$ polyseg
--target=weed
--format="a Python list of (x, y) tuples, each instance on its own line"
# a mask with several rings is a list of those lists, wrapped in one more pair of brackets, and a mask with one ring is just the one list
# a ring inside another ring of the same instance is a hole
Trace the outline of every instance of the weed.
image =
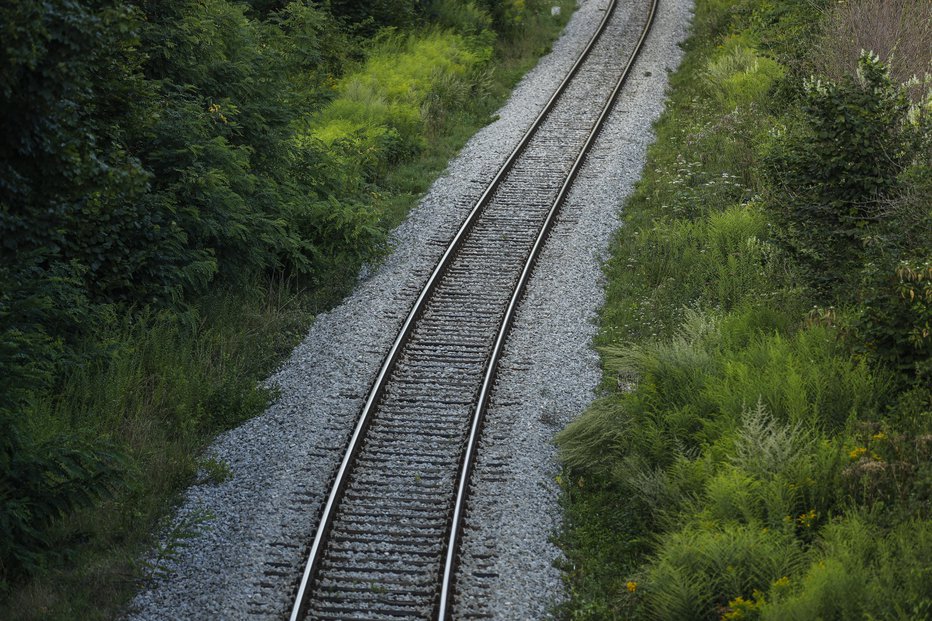
[[(854, 71), (859, 57), (864, 50), (875, 52), (889, 65), (897, 82), (905, 82), (914, 77), (921, 79), (932, 69), (929, 51), (932, 47), (932, 6), (925, 2), (910, 0), (853, 0), (848, 2), (831, 4), (826, 10), (824, 31), (816, 45), (813, 54), (816, 72), (837, 81)], [(911, 89), (911, 95), (916, 99), (925, 95), (920, 88)]]
[(218, 485), (231, 479), (233, 475), (232, 471), (228, 463), (213, 457), (209, 457), (199, 462), (199, 482)]
[(173, 574), (172, 565), (178, 560), (179, 556), (189, 540), (205, 530), (208, 524), (214, 517), (210, 512), (203, 510), (196, 510), (176, 519), (170, 526), (166, 528), (155, 551), (150, 559), (144, 562), (145, 574), (149, 580), (166, 579)]

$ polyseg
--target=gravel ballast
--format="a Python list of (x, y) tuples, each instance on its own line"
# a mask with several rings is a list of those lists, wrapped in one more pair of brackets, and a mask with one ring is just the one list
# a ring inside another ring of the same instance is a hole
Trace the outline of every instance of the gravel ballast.
[[(396, 250), (337, 309), (318, 317), (308, 335), (269, 383), (279, 388), (280, 397), (264, 414), (218, 437), (209, 454), (229, 464), (233, 477), (218, 485), (195, 485), (187, 491), (175, 524), (199, 523), (203, 515), (211, 516), (171, 559), (160, 562), (166, 574), (133, 600), (130, 619), (281, 619), (291, 607), (290, 596), (327, 489), (366, 392), (414, 298), (463, 218), (561, 81), (602, 18), (606, 0), (583, 1), (549, 55), (524, 77), (494, 123), (477, 132), (393, 236)], [(585, 166), (542, 255), (514, 327), (487, 422), (467, 526), (461, 588), (470, 595), (457, 598), (457, 618), (488, 613), (499, 619), (544, 619), (550, 606), (562, 597), (559, 573), (552, 565), (559, 552), (548, 539), (560, 522), (552, 435), (591, 401), (600, 376), (597, 356), (590, 348), (596, 310), (602, 301), (600, 259), (618, 222), (618, 206), (641, 172), (651, 124), (661, 110), (667, 71), (678, 63), (692, 5), (687, 0), (663, 0), (655, 27), (624, 91)]]

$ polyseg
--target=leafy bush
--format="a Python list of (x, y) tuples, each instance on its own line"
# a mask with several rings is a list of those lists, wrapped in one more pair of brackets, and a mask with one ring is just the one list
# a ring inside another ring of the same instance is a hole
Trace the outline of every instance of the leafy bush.
[(464, 2), (457, 0), (436, 0), (429, 5), (428, 10), (432, 21), (445, 28), (451, 28), (468, 36), (481, 36), (492, 27), (492, 19), (489, 13), (479, 7), (473, 2)]
[(388, 166), (410, 157), (423, 148), (425, 124), (436, 121), (437, 110), (463, 107), (474, 83), (477, 70), (490, 59), (491, 47), (471, 43), (456, 33), (435, 31), (421, 36), (402, 36), (391, 34), (382, 37), (359, 72), (348, 75), (336, 86), (340, 94), (316, 115), (304, 121), (305, 127), (296, 140), (305, 146), (315, 141), (324, 146), (330, 157), (332, 169), (344, 171), (344, 178), (339, 187), (340, 192), (358, 192), (368, 183), (373, 183), (385, 174)]
[[(0, 100), (5, 113), (0, 120), (3, 138), (0, 144), (0, 235), (0, 261), (14, 266), (22, 256), (40, 257), (45, 267), (76, 262), (81, 265), (85, 285), (94, 296), (109, 299), (115, 297), (167, 298), (177, 292), (189, 267), (208, 258), (185, 248), (183, 233), (168, 210), (144, 203), (151, 175), (126, 142), (150, 111), (151, 89), (140, 74), (136, 11), (115, 0), (88, 5), (74, 2), (24, 3), (6, 4), (0, 11), (5, 43), (0, 54)], [(158, 265), (151, 258), (159, 255)]]
[(874, 263), (868, 263), (861, 274), (865, 283), (861, 286), (863, 310), (857, 324), (860, 334), (872, 355), (920, 382), (928, 382), (932, 377), (932, 260), (901, 260), (890, 274)]
[[(926, 386), (932, 370), (929, 366), (930, 350), (929, 279), (928, 264), (929, 250), (932, 246), (932, 212), (928, 207), (932, 198), (932, 167), (928, 158), (930, 151), (927, 142), (917, 163), (901, 175), (902, 191), (884, 206), (882, 216), (866, 239), (865, 260), (856, 292), (858, 313), (853, 323), (860, 350), (898, 371), (905, 382)], [(924, 114), (915, 120), (928, 141), (932, 139), (929, 114)]]
[(762, 608), (760, 618), (767, 621), (783, 620), (872, 618), (877, 619), (923, 619), (932, 613), (932, 600), (927, 589), (931, 575), (927, 560), (932, 554), (932, 524), (928, 521), (908, 521), (887, 532), (878, 529), (869, 515), (853, 514), (825, 528), (823, 543), (813, 555), (808, 568), (798, 580), (787, 581), (786, 587), (778, 589)]
[[(318, 31), (323, 21), (311, 8), (294, 6), (266, 23), (249, 18), (246, 5), (217, 0), (198, 2), (127, 3), (109, 0), (101, 2), (12, 3), (0, 9), (5, 44), (0, 52), (0, 99), (4, 110), (0, 148), (0, 276), (4, 393), (0, 407), (5, 441), (0, 476), (4, 546), (1, 562), (7, 575), (18, 577), (37, 566), (55, 520), (108, 494), (119, 478), (118, 451), (104, 438), (90, 441), (86, 421), (106, 418), (95, 402), (50, 424), (35, 412), (43, 401), (90, 367), (114, 363), (114, 355), (100, 336), (107, 317), (136, 314), (146, 320), (145, 307), (180, 309), (219, 276), (228, 282), (247, 281), (267, 270), (284, 267), (303, 272), (320, 271), (315, 239), (299, 238), (289, 216), (296, 207), (316, 200), (314, 188), (287, 172), (296, 166), (288, 141), (295, 106), (309, 98), (301, 94), (321, 87), (298, 79), (305, 62), (320, 63), (312, 48), (302, 58), (284, 33)], [(225, 424), (242, 415), (236, 411), (210, 421), (214, 425)]]
[(910, 107), (904, 89), (893, 84), (886, 68), (875, 55), (866, 54), (860, 59), (858, 79), (847, 78), (841, 83), (813, 80), (806, 82), (801, 122), (791, 127), (776, 145), (769, 162), (775, 188), (769, 204), (781, 225), (780, 238), (804, 270), (807, 280), (823, 294), (838, 294), (845, 285), (849, 286), (863, 261), (863, 238), (878, 216), (882, 203), (893, 196), (898, 187), (898, 177), (911, 163), (916, 145), (915, 132), (908, 118)]
[(533, 0), (529, 4), (528, 0), (476, 0), (476, 4), (489, 13), (491, 16), (494, 27), (501, 32), (512, 32), (522, 27), (527, 22), (528, 5), (533, 3)]
[(387, 26), (410, 26), (417, 15), (420, 2), (416, 0), (330, 0), (330, 8), (336, 16), (354, 23), (363, 33), (371, 34), (380, 27)]
[(755, 49), (739, 37), (728, 37), (720, 52), (708, 63), (707, 76), (712, 94), (723, 109), (730, 110), (738, 106), (762, 103), (775, 81), (781, 78), (784, 73), (783, 68), (775, 61), (759, 55)]

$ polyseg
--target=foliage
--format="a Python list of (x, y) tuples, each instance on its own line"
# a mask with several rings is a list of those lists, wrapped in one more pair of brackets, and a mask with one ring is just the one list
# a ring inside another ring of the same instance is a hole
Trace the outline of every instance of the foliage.
[[(701, 464), (690, 464), (701, 451), (708, 450), (720, 442), (730, 446), (748, 407), (756, 402), (782, 424), (811, 426), (817, 419), (819, 428), (831, 433), (844, 429), (850, 417), (875, 411), (885, 389), (883, 378), (872, 377), (865, 366), (846, 361), (843, 352), (837, 352), (833, 333), (816, 325), (788, 339), (772, 331), (786, 320), (763, 309), (734, 314), (721, 321), (693, 313), (676, 339), (649, 342), (634, 346), (604, 348), (603, 355), (607, 373), (637, 383), (634, 392), (609, 395), (598, 402), (594, 408), (568, 426), (559, 439), (566, 466), (625, 487), (634, 498), (643, 497), (644, 510), (654, 514), (686, 501), (701, 480), (694, 477), (709, 470)], [(670, 468), (670, 478), (657, 479), (656, 468)]]
[(830, 525), (825, 529), (823, 543), (811, 556), (809, 564), (798, 580), (786, 580), (785, 584), (773, 585), (769, 599), (760, 611), (760, 618), (766, 621), (825, 618), (923, 619), (932, 612), (932, 602), (928, 590), (930, 575), (927, 559), (932, 552), (932, 524), (928, 521), (907, 521), (888, 531), (877, 528), (869, 514), (856, 513)]
[(478, 6), (490, 14), (494, 27), (501, 32), (512, 32), (522, 28), (527, 24), (531, 6), (536, 2), (525, 0), (475, 0)]
[(921, 382), (932, 380), (932, 262), (925, 260), (901, 260), (890, 273), (873, 263), (868, 263), (862, 272), (865, 283), (861, 286), (863, 310), (858, 322), (861, 337), (870, 349), (872, 355)]
[[(0, 193), (5, 260), (39, 252), (44, 265), (78, 263), (94, 300), (164, 305), (204, 291), (218, 276), (227, 281), (280, 267), (313, 276), (324, 268), (332, 238), (309, 236), (319, 228), (329, 233), (336, 223), (357, 230), (353, 209), (324, 227), (307, 227), (309, 215), (319, 222), (328, 220), (328, 208), (320, 208), (321, 181), (300, 172), (317, 165), (292, 146), (293, 122), (303, 108), (328, 97), (323, 78), (336, 70), (343, 58), (337, 51), (346, 39), (325, 34), (334, 22), (318, 9), (291, 2), (264, 21), (249, 18), (247, 6), (222, 0), (181, 2), (52, 3), (5, 8), (4, 19), (20, 46), (8, 46), (3, 60), (4, 136)], [(382, 236), (343, 235), (364, 252), (378, 249)], [(49, 180), (48, 170), (61, 171)]]
[[(437, 110), (462, 108), (471, 92), (476, 73), (489, 59), (491, 48), (474, 44), (456, 33), (438, 31), (416, 37), (392, 35), (383, 36), (361, 70), (348, 75), (337, 85), (338, 95), (317, 114), (304, 120), (305, 128), (295, 137), (298, 143), (326, 161), (328, 167), (343, 172), (330, 192), (343, 195), (357, 193), (386, 175), (388, 167), (417, 154), (423, 147), (425, 127), (433, 121)], [(461, 84), (462, 95), (455, 99), (449, 95), (455, 91), (451, 84)]]
[[(4, 240), (0, 252), (3, 264), (15, 265), (21, 256), (39, 257), (46, 270), (57, 264), (80, 264), (85, 285), (94, 296), (121, 296), (166, 297), (180, 284), (180, 275), (205, 258), (184, 249), (183, 231), (172, 224), (171, 214), (142, 205), (150, 175), (126, 143), (127, 129), (137, 127), (147, 110), (134, 101), (138, 93), (144, 97), (150, 92), (140, 74), (135, 11), (118, 1), (89, 4), (62, 1), (45, 3), (7, 3), (0, 11), (5, 33), (0, 66), (0, 94), (4, 111), (0, 149), (0, 236)], [(157, 266), (147, 259), (158, 253), (163, 263)]]
[(759, 55), (756, 50), (740, 37), (728, 37), (720, 49), (708, 64), (707, 78), (711, 84), (711, 95), (716, 98), (719, 106), (726, 111), (739, 106), (763, 101), (774, 82), (784, 75), (783, 67), (773, 60)]
[(630, 199), (605, 272), (610, 280), (598, 340), (604, 368), (603, 395), (558, 436), (564, 468), (566, 579), (572, 599), (560, 612), (572, 619), (919, 619), (930, 614), (927, 561), (932, 487), (932, 391), (929, 387), (928, 315), (930, 236), (927, 99), (917, 105), (872, 54), (863, 56), (859, 75), (833, 80), (803, 77), (805, 68), (819, 65), (794, 43), (823, 25), (813, 3), (748, 2), (700, 2), (683, 65), (674, 77), (668, 108), (656, 127), (658, 142), (650, 149), (645, 176)]
[(924, 156), (901, 176), (902, 190), (883, 207), (882, 216), (865, 240), (865, 263), (861, 269), (855, 294), (860, 312), (852, 324), (863, 352), (899, 371), (905, 383), (926, 384), (930, 376), (929, 307), (929, 250), (932, 246), (932, 170), (929, 160), (928, 140), (932, 140), (932, 131), (928, 130), (930, 117), (927, 113), (916, 120), (925, 123), (926, 146), (919, 150)]
[(821, 292), (832, 294), (847, 283), (844, 277), (854, 274), (863, 260), (862, 239), (881, 214), (879, 208), (898, 188), (898, 178), (914, 158), (916, 138), (908, 116), (910, 108), (905, 90), (893, 83), (886, 68), (875, 55), (865, 54), (860, 60), (857, 80), (849, 77), (840, 84), (813, 79), (806, 83), (801, 108), (802, 121), (798, 127), (792, 126), (776, 144), (770, 162), (776, 191), (769, 202), (781, 225), (780, 238), (801, 266), (808, 281)]
[(772, 532), (758, 524), (725, 524), (719, 528), (686, 528), (666, 538), (648, 575), (654, 589), (645, 595), (649, 598), (649, 608), (655, 617), (681, 621), (694, 621), (738, 618), (727, 614), (731, 611), (758, 607), (739, 605), (743, 601), (753, 601), (773, 582), (794, 571), (800, 562), (801, 552), (787, 533)]
[(330, 8), (336, 16), (347, 20), (362, 28), (363, 32), (371, 34), (381, 26), (411, 26), (423, 3), (419, 0), (330, 0)]

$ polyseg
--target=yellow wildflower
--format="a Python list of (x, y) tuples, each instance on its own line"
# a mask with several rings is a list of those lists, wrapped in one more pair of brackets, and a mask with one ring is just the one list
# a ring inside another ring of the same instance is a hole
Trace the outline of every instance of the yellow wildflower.
[(634, 581), (628, 581), (626, 584), (626, 588), (628, 592), (632, 593), (636, 592), (638, 584)]
[(756, 590), (753, 595), (753, 599), (747, 600), (740, 596), (728, 602), (728, 607), (720, 617), (721, 621), (736, 621), (746, 619), (757, 618), (764, 603), (763, 594)]
[(865, 447), (856, 447), (849, 452), (849, 456), (852, 460), (856, 460), (862, 455), (868, 451)]
[(808, 513), (804, 513), (800, 515), (797, 519), (799, 525), (805, 528), (811, 527), (817, 517), (817, 513), (815, 509), (811, 509)]
[(872, 440), (877, 441), (881, 441), (885, 439), (886, 437), (885, 433), (881, 431), (871, 436)]

